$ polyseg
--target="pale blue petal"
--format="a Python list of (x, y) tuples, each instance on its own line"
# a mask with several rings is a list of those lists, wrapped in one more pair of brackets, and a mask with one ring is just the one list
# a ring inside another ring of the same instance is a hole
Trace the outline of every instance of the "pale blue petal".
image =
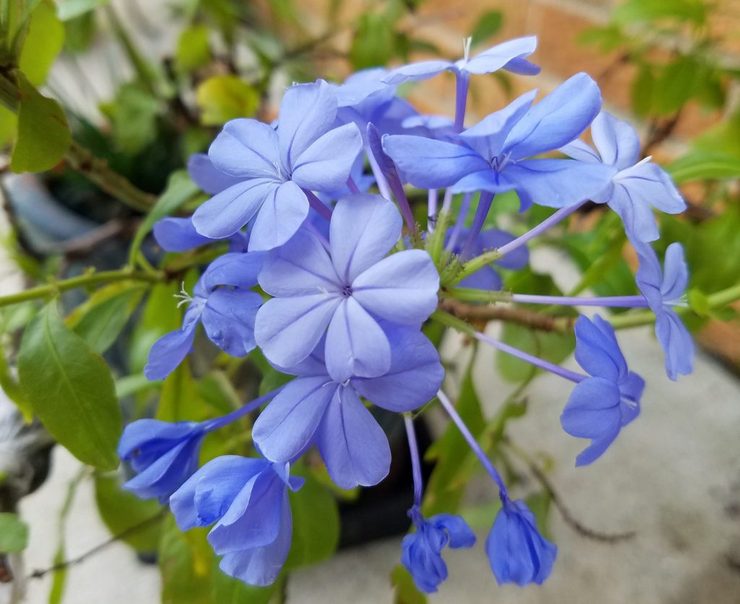
[(209, 265), (202, 277), (203, 285), (208, 293), (218, 286), (229, 286), (241, 288), (249, 288), (257, 285), (257, 278), (263, 266), (265, 258), (264, 254), (258, 253), (227, 253), (220, 256)]
[(396, 412), (405, 412), (418, 408), (433, 398), (441, 385), (445, 373), (436, 348), (420, 331), (413, 329), (392, 327), (388, 330), (391, 349), (391, 365), (387, 374), (374, 378), (354, 378), (352, 384), (360, 394), (378, 406)]
[(169, 252), (183, 252), (206, 244), (213, 243), (214, 240), (203, 236), (197, 233), (190, 218), (175, 218), (169, 217), (160, 220), (155, 223), (153, 227), (153, 232), (155, 239), (161, 248)]
[(506, 142), (505, 150), (511, 154), (512, 159), (517, 160), (559, 148), (577, 138), (589, 125), (599, 112), (601, 105), (601, 95), (597, 85), (586, 73), (580, 73), (571, 77), (533, 107), (513, 128)]
[(383, 137), (383, 148), (410, 183), (417, 187), (426, 189), (446, 187), (455, 183), (465, 176), (471, 173), (490, 169), (488, 162), (475, 151), (468, 146), (411, 135), (388, 135)]
[(288, 383), (273, 399), (261, 413), (254, 424), (252, 437), (264, 456), (274, 462), (287, 462), (299, 455), (311, 444), (318, 426), (337, 387), (325, 376), (298, 378)]
[(321, 80), (315, 83), (294, 85), (288, 88), (283, 98), (280, 109), (277, 133), (279, 141), (280, 155), (284, 167), (291, 171), (299, 157), (320, 137), (334, 127), (337, 110), (336, 92), (325, 81)]
[(580, 316), (575, 323), (576, 346), (575, 357), (578, 362), (590, 375), (603, 378), (615, 384), (623, 377), (627, 375), (627, 366), (624, 357), (619, 348), (613, 328), (610, 324), (599, 316), (595, 315), (592, 320), (584, 316)]
[(667, 247), (664, 262), (663, 278), (660, 289), (664, 303), (679, 302), (685, 293), (688, 285), (688, 267), (685, 260), (683, 247), (680, 243), (674, 242)]
[(548, 207), (561, 208), (586, 200), (597, 194), (607, 186), (614, 172), (613, 168), (601, 164), (585, 163), (574, 160), (562, 159), (538, 159), (521, 161), (507, 166), (501, 175), (501, 180), (513, 183), (525, 206), (534, 203)]
[(328, 193), (340, 189), (345, 186), (357, 157), (362, 147), (362, 138), (356, 124), (345, 124), (326, 133), (316, 140), (294, 160), (291, 179), (304, 189)]
[(352, 376), (373, 377), (386, 373), (390, 367), (391, 359), (390, 345), (384, 332), (373, 317), (352, 297), (347, 297), (340, 304), (334, 314), (328, 328), (325, 349), (325, 357), (328, 374), (338, 383), (343, 383)]
[(218, 239), (226, 238), (238, 231), (254, 217), (268, 196), (273, 195), (280, 183), (273, 180), (263, 179), (254, 179), (239, 183), (217, 194), (198, 207), (192, 217), (193, 224), (198, 233), (209, 238)]
[(379, 196), (367, 194), (358, 194), (339, 201), (333, 212), (330, 228), (330, 238), (331, 258), (337, 273), (346, 284), (350, 284), (361, 273), (382, 259), (396, 243), (401, 235), (402, 219), (395, 205)]
[[(502, 68), (509, 69), (518, 73), (535, 74), (539, 72), (539, 68), (527, 61), (516, 62), (515, 59), (523, 59), (533, 53), (537, 46), (537, 37), (529, 36), (509, 40), (482, 52), (466, 62), (459, 62), (460, 69), (473, 74), (481, 74), (492, 73)], [(513, 61), (515, 61), (512, 65), (508, 65)]]
[(695, 352), (694, 345), (691, 335), (676, 313), (671, 310), (666, 310), (656, 316), (655, 333), (665, 353), (665, 366), (668, 377), (673, 380), (677, 379), (680, 374), (687, 375), (693, 372), (693, 360)]
[(241, 178), (230, 176), (218, 170), (213, 164), (207, 154), (197, 153), (190, 156), (187, 166), (188, 172), (192, 180), (206, 193), (213, 195), (222, 191), (236, 184), (242, 180)]
[(255, 332), (256, 341), (269, 361), (283, 367), (289, 367), (298, 363), (310, 355), (324, 334), (341, 299), (329, 294), (316, 294), (306, 296), (283, 298), (274, 298), (266, 302), (257, 313)]
[(383, 81), (388, 84), (395, 85), (401, 84), (410, 81), (418, 81), (428, 79), (454, 67), (454, 63), (443, 60), (431, 60), (414, 63), (397, 68), (390, 71)]
[(387, 257), (361, 273), (352, 283), (353, 297), (367, 310), (381, 318), (397, 323), (406, 324), (418, 324), (425, 320), (436, 309), (439, 284), (439, 276), (429, 255), (423, 250), (405, 250)]
[(254, 333), (255, 317), (262, 303), (261, 295), (253, 292), (224, 289), (218, 289), (209, 296), (208, 301), (202, 315), (202, 323), (207, 335), (211, 341), (228, 354), (235, 357), (242, 357), (249, 353), (255, 346)]
[(391, 453), (386, 435), (351, 387), (344, 387), (339, 389), (328, 407), (318, 431), (318, 446), (332, 480), (341, 488), (349, 489), (359, 485), (364, 486), (372, 486), (382, 481), (390, 469)]
[(594, 144), (599, 152), (602, 161), (607, 164), (612, 165), (621, 170), (638, 163), (641, 145), (636, 131), (628, 122), (622, 121), (607, 112), (602, 111), (594, 120), (591, 126), (591, 131)]
[(461, 516), (446, 514), (439, 514), (429, 518), (428, 522), (438, 530), (444, 530), (447, 534), (449, 546), (454, 549), (466, 547), (472, 547), (475, 543), (476, 539), (475, 535), (463, 518)]
[(193, 323), (190, 328), (177, 330), (164, 335), (153, 344), (149, 352), (147, 363), (143, 370), (148, 380), (160, 380), (166, 378), (185, 358), (191, 352), (197, 323)]
[(275, 132), (269, 125), (253, 119), (240, 118), (227, 122), (209, 148), (208, 156), (215, 168), (226, 175), (243, 179), (274, 179), (279, 178), (277, 138)]
[(259, 284), (269, 294), (282, 297), (307, 295), (331, 292), (339, 295), (341, 284), (328, 253), (318, 238), (306, 230), (300, 230), (287, 244), (270, 253), (259, 276)]
[(282, 184), (267, 195), (258, 211), (256, 219), (253, 223), (249, 245), (249, 251), (267, 251), (285, 244), (298, 230), (308, 216), (309, 208), (309, 203), (304, 192), (293, 182), (289, 181)]

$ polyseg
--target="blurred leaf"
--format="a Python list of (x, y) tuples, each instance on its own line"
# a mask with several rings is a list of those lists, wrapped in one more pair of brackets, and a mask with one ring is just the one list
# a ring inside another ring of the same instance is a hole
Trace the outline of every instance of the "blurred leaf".
[(23, 551), (27, 547), (28, 541), (28, 527), (15, 513), (0, 513), (0, 553), (15, 553)]
[(81, 53), (88, 50), (95, 36), (96, 28), (95, 18), (93, 12), (88, 12), (66, 21), (64, 25), (65, 29), (65, 40), (64, 47), (65, 51), (75, 54)]
[(74, 310), (67, 320), (68, 325), (79, 335), (84, 338), (95, 352), (103, 353), (115, 342), (131, 315), (138, 305), (144, 293), (144, 288), (123, 284), (114, 284), (102, 288), (95, 291), (88, 301)]
[(291, 549), (285, 565), (286, 570), (316, 563), (329, 558), (336, 550), (339, 540), (340, 520), (336, 501), (330, 492), (310, 475), (304, 474), (305, 483), (299, 491), (289, 493), (290, 501), (293, 517), (293, 537)]
[[(157, 550), (164, 516), (161, 512), (162, 508), (155, 500), (141, 500), (133, 494), (121, 488), (119, 477), (115, 474), (104, 475), (96, 473), (94, 482), (96, 504), (102, 520), (113, 536), (123, 535), (120, 539), (139, 552), (153, 552)], [(134, 531), (129, 531), (134, 527), (140, 527)], [(148, 519), (155, 519), (148, 523)]]
[(701, 317), (705, 317), (709, 316), (711, 311), (707, 297), (698, 289), (690, 289), (687, 295), (689, 305), (692, 311)]
[(13, 140), (16, 134), (18, 121), (17, 114), (3, 106), (0, 106), (0, 145), (10, 144)]
[(702, 68), (692, 56), (684, 56), (678, 58), (667, 65), (662, 71), (652, 87), (652, 111), (659, 115), (671, 115), (677, 112), (696, 92)]
[(60, 318), (54, 301), (47, 305), (25, 331), (18, 358), (18, 371), (21, 385), (36, 414), (55, 439), (83, 462), (104, 470), (117, 468), (118, 464), (116, 448), (122, 429), (121, 413), (115, 396), (113, 380), (108, 367), (100, 356), (90, 349), (81, 337), (68, 330)]
[(638, 67), (638, 75), (632, 80), (631, 95), (631, 102), (632, 108), (636, 115), (640, 117), (645, 117), (651, 112), (654, 104), (653, 98), (655, 93), (655, 87), (656, 78), (651, 67), (641, 63)]
[(212, 597), (202, 604), (268, 604), (275, 593), (279, 588), (281, 579), (279, 578), (274, 584), (264, 587), (259, 587), (248, 585), (223, 573), (218, 567), (218, 562), (214, 561), (212, 576)]
[(393, 57), (396, 52), (393, 22), (384, 14), (368, 13), (362, 13), (359, 19), (350, 50), (350, 62), (355, 70), (384, 65)]
[(168, 283), (158, 283), (152, 288), (145, 303), (141, 317), (135, 327), (129, 348), (129, 360), (130, 370), (134, 373), (139, 373), (143, 371), (151, 347), (157, 339), (169, 332), (180, 328), (182, 320), (182, 314), (178, 308), (175, 296), (181, 288), (179, 284), (172, 282)]
[(226, 374), (222, 371), (214, 370), (199, 379), (197, 384), (198, 394), (203, 401), (210, 406), (220, 414), (226, 414), (242, 406), (242, 402), (238, 394)]
[(63, 21), (75, 18), (96, 8), (106, 4), (111, 0), (57, 0), (58, 17)]
[(192, 25), (181, 32), (178, 41), (175, 56), (178, 68), (183, 71), (188, 72), (195, 70), (209, 63), (211, 57), (209, 41), (209, 29), (204, 25)]
[(628, 0), (615, 8), (612, 14), (613, 21), (622, 24), (631, 24), (641, 22), (648, 24), (662, 20), (668, 20), (691, 23), (695, 25), (703, 25), (707, 18), (708, 4), (703, 0)]
[(727, 153), (696, 150), (688, 153), (670, 164), (667, 169), (676, 183), (681, 183), (702, 180), (740, 179), (740, 157), (735, 156)]
[(187, 362), (183, 362), (163, 381), (160, 399), (156, 414), (156, 418), (163, 421), (198, 421), (206, 418), (207, 408), (203, 405), (194, 379)]
[(100, 105), (101, 110), (111, 120), (112, 134), (117, 147), (126, 154), (136, 154), (155, 140), (158, 131), (156, 125), (157, 117), (160, 112), (160, 103), (151, 93), (138, 85), (129, 83), (121, 86), (118, 90), (114, 101)]
[[(501, 341), (528, 353), (554, 363), (559, 363), (568, 357), (573, 351), (575, 347), (575, 340), (572, 333), (562, 334), (554, 332), (535, 331), (523, 326), (510, 323), (506, 323), (500, 337)], [(535, 370), (534, 366), (509, 354), (497, 351), (496, 356), (496, 365), (503, 378), (512, 382), (520, 382), (530, 378)]]
[(692, 141), (693, 147), (697, 150), (704, 151), (710, 153), (717, 153), (730, 154), (736, 157), (740, 158), (740, 110), (736, 110), (731, 116), (703, 133)]
[(51, 66), (64, 45), (65, 29), (62, 23), (57, 17), (53, 3), (49, 0), (45, 0), (36, 7), (31, 16), (29, 27), (19, 59), (19, 68), (33, 85), (39, 86), (44, 82)]
[(472, 40), (472, 46), (476, 46), (485, 42), (497, 34), (500, 30), (503, 24), (503, 15), (501, 11), (494, 10), (483, 13), (478, 19), (471, 34)]
[(11, 160), (11, 169), (15, 172), (38, 172), (47, 170), (53, 167), (62, 159), (70, 144), (71, 136), (64, 112), (56, 101), (42, 96), (26, 79), (22, 73), (18, 75), (19, 94), (18, 129)]
[(280, 386), (287, 383), (292, 380), (294, 376), (282, 373), (274, 368), (267, 360), (259, 348), (255, 348), (250, 354), (250, 358), (261, 372), (262, 376), (259, 389), (259, 395), (261, 396), (270, 392)]
[(602, 27), (589, 27), (577, 36), (578, 43), (598, 46), (600, 51), (605, 53), (613, 51), (617, 49), (625, 43), (625, 36), (620, 27), (614, 24), (610, 24)]
[[(451, 421), (446, 428), (444, 434), (433, 443), (426, 452), (425, 459), (435, 463), (434, 468), (425, 491), (423, 506), (423, 513), (428, 516), (443, 512), (452, 513), (457, 510), (464, 494), (464, 487), (474, 469), (473, 455), (467, 443), (455, 425)], [(472, 358), (466, 370), (455, 405), (458, 412), (476, 439), (482, 433), (485, 423), (479, 398), (475, 390), (472, 372), (474, 358)]]
[(122, 377), (115, 381), (115, 389), (117, 398), (121, 399), (146, 390), (158, 388), (161, 384), (161, 381), (151, 381), (142, 373)]
[(427, 598), (425, 594), (417, 589), (415, 585), (412, 577), (405, 567), (398, 563), (393, 569), (390, 575), (391, 583), (394, 588), (394, 593), (393, 604), (426, 604)]
[(218, 75), (211, 77), (200, 84), (196, 92), (196, 102), (201, 111), (201, 122), (205, 125), (221, 125), (232, 119), (253, 116), (259, 104), (259, 94), (253, 87), (236, 76), (232, 75)]
[(184, 534), (178, 529), (172, 517), (168, 517), (162, 527), (162, 538), (160, 543), (158, 559), (162, 581), (161, 604), (212, 604), (211, 593), (211, 579), (214, 555), (205, 537), (208, 529), (195, 528)]

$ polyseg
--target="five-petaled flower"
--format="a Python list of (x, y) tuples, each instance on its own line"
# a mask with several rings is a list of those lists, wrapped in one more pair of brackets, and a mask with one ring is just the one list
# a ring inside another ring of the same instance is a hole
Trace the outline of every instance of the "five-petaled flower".
[(591, 132), (596, 150), (578, 139), (562, 147), (563, 152), (577, 160), (593, 164), (600, 163), (614, 168), (614, 173), (608, 186), (590, 197), (595, 203), (605, 203), (620, 216), (631, 239), (639, 241), (654, 241), (659, 235), (652, 208), (672, 215), (685, 210), (686, 204), (667, 173), (648, 157), (639, 161), (640, 143), (636, 130), (629, 124), (616, 118), (607, 112), (601, 112), (591, 123)]
[(198, 323), (202, 322), (209, 339), (230, 355), (238, 357), (244, 356), (254, 348), (254, 324), (257, 311), (262, 302), (261, 296), (250, 289), (257, 284), (257, 275), (262, 266), (263, 258), (262, 253), (229, 253), (218, 258), (208, 267), (194, 287), (193, 297), (183, 294), (183, 301), (189, 304), (180, 329), (169, 333), (157, 340), (150, 351), (144, 372), (149, 379), (163, 379), (176, 368), (190, 352)]
[(588, 465), (600, 457), (617, 437), (621, 429), (637, 417), (640, 412), (640, 401), (645, 383), (639, 375), (629, 370), (624, 357), (618, 345), (613, 327), (606, 321), (597, 315), (591, 320), (584, 316), (579, 317), (575, 324), (576, 344), (575, 356), (578, 362), (591, 375), (576, 385), (561, 416), (561, 422), (565, 431), (573, 436), (592, 439), (591, 444), (577, 456), (576, 465)]
[[(270, 254), (258, 278), (262, 288), (273, 297), (262, 306), (257, 314), (255, 336), (258, 344), (270, 361), (281, 367), (291, 367), (309, 356), (325, 335), (325, 356), (328, 374), (341, 383), (351, 377), (374, 377), (384, 375), (391, 367), (391, 347), (387, 330), (402, 326), (418, 327), (436, 309), (439, 284), (438, 274), (428, 254), (421, 250), (405, 250), (386, 256), (401, 236), (401, 218), (394, 205), (378, 196), (359, 194), (339, 200), (331, 217), (329, 243), (311, 231), (301, 229), (285, 246)], [(381, 321), (389, 327), (383, 329)]]
[(283, 245), (293, 236), (308, 216), (311, 192), (329, 192), (339, 190), (345, 185), (362, 145), (360, 133), (353, 123), (335, 128), (337, 101), (335, 93), (325, 81), (320, 83), (295, 85), (288, 89), (281, 104), (277, 129), (253, 119), (236, 119), (227, 123), (210, 147), (208, 157), (216, 170), (238, 181), (234, 184), (220, 191), (198, 208), (193, 216), (193, 224), (200, 235), (215, 239), (228, 237), (250, 223), (249, 251), (264, 251)]
[(693, 369), (694, 345), (690, 334), (673, 307), (685, 304), (684, 298), (688, 282), (688, 269), (684, 257), (683, 247), (678, 243), (673, 243), (666, 249), (664, 270), (661, 270), (660, 262), (651, 246), (646, 243), (634, 243), (639, 259), (639, 266), (636, 276), (637, 283), (649, 306), (656, 316), (655, 333), (665, 353), (665, 368), (670, 379), (676, 380), (679, 374), (690, 374)]
[(395, 412), (410, 411), (428, 402), (438, 390), (444, 375), (437, 351), (425, 336), (415, 329), (389, 329), (389, 342), (392, 353), (390, 367), (382, 376), (372, 378), (354, 377), (338, 380), (329, 376), (321, 346), (298, 366), (282, 370), (298, 377), (286, 385), (258, 417), (253, 429), (253, 438), (263, 455), (276, 462), (292, 461), (315, 443), (334, 482), (344, 488), (375, 485), (388, 475), (391, 454), (386, 435), (359, 397), (363, 397), (380, 407)]

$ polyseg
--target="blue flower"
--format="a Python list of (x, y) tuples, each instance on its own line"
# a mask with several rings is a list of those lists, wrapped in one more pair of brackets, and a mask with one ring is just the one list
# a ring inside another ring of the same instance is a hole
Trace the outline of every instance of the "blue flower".
[(396, 325), (419, 326), (436, 308), (439, 277), (429, 255), (422, 250), (406, 250), (385, 257), (401, 236), (401, 218), (394, 205), (378, 196), (357, 194), (339, 201), (331, 217), (330, 240), (328, 244), (311, 231), (302, 228), (286, 245), (270, 254), (259, 276), (259, 283), (266, 292), (275, 296), (264, 304), (257, 314), (255, 332), (256, 341), (270, 361), (282, 367), (292, 367), (308, 357), (325, 335), (325, 356), (329, 375), (341, 383), (352, 376), (375, 377), (387, 372), (391, 363), (391, 349), (386, 331), (380, 326), (379, 319)]
[(652, 208), (671, 214), (679, 213), (685, 210), (686, 204), (668, 174), (657, 165), (651, 162), (649, 157), (639, 161), (640, 141), (634, 128), (626, 122), (619, 120), (607, 112), (601, 112), (592, 122), (591, 131), (596, 151), (580, 140), (576, 140), (563, 147), (562, 151), (577, 160), (590, 163), (601, 163), (614, 167), (615, 171), (610, 183), (599, 193), (590, 197), (594, 202), (607, 204), (621, 217), (630, 238), (645, 242), (658, 239), (659, 235)]
[(277, 129), (253, 119), (238, 119), (228, 122), (209, 148), (209, 158), (218, 171), (238, 180), (235, 184), (217, 193), (197, 209), (193, 217), (195, 228), (202, 235), (216, 239), (224, 238), (236, 232), (249, 222), (251, 228), (249, 251), (268, 250), (282, 245), (290, 239), (307, 217), (309, 210), (308, 191), (324, 192), (338, 190), (345, 184), (362, 145), (360, 133), (352, 123), (334, 129), (337, 113), (337, 98), (327, 82), (295, 85), (288, 89), (282, 101)]
[(195, 286), (192, 298), (184, 294), (184, 301), (189, 302), (181, 329), (166, 334), (152, 346), (144, 372), (150, 380), (163, 379), (178, 366), (191, 350), (197, 325), (202, 322), (209, 339), (230, 355), (239, 357), (245, 355), (254, 348), (254, 324), (257, 311), (262, 302), (261, 296), (249, 289), (257, 284), (257, 274), (262, 267), (263, 257), (261, 253), (250, 253), (244, 254), (230, 253), (222, 256), (209, 265)]
[(492, 73), (501, 69), (524, 75), (536, 75), (541, 69), (524, 58), (535, 52), (537, 44), (537, 37), (531, 36), (510, 40), (492, 47), (480, 53), (471, 59), (467, 57), (467, 41), (465, 57), (457, 61), (437, 60), (424, 61), (410, 64), (391, 70), (384, 81), (390, 84), (400, 84), (410, 81), (424, 80), (435, 76), (445, 71), (451, 71), (457, 75), (480, 74)]
[(129, 463), (137, 475), (124, 484), (124, 488), (133, 492), (142, 499), (159, 498), (163, 503), (197, 468), (199, 451), (205, 431), (204, 425), (196, 422), (170, 423), (152, 419), (140, 419), (126, 426), (118, 446), (118, 455), (124, 461)]
[(390, 368), (381, 377), (335, 380), (328, 374), (321, 346), (299, 365), (282, 371), (298, 376), (285, 387), (260, 414), (253, 427), (253, 439), (264, 456), (275, 462), (292, 461), (315, 443), (334, 482), (344, 489), (359, 485), (370, 486), (381, 481), (389, 471), (391, 455), (386, 435), (361, 400), (360, 396), (389, 411), (405, 412), (419, 407), (433, 398), (445, 375), (435, 348), (417, 329), (397, 328), (388, 331), (392, 355)]
[(665, 353), (665, 368), (670, 379), (676, 380), (679, 374), (687, 375), (693, 371), (694, 344), (690, 334), (672, 307), (685, 304), (684, 298), (688, 280), (688, 271), (682, 246), (678, 243), (672, 243), (666, 250), (664, 271), (661, 267), (657, 257), (650, 244), (633, 242), (639, 258), (639, 266), (636, 276), (638, 286), (656, 316), (655, 333)]
[(601, 95), (595, 82), (582, 72), (570, 78), (537, 104), (532, 105), (536, 91), (525, 94), (500, 111), (493, 113), (474, 126), (462, 132), (457, 142), (444, 141), (409, 135), (389, 135), (382, 138), (384, 148), (410, 183), (418, 187), (428, 189), (448, 187), (455, 192), (487, 191), (493, 193), (516, 190), (525, 208), (534, 202), (551, 207), (563, 207), (582, 201), (603, 190), (614, 172), (613, 167), (567, 159), (527, 159), (533, 156), (557, 149), (576, 138), (592, 121), (601, 107)]
[(273, 464), (263, 459), (223, 456), (211, 460), (187, 480), (170, 498), (170, 505), (178, 525), (183, 530), (205, 526), (214, 525), (208, 535), (208, 541), (221, 558), (220, 567), (223, 572), (250, 585), (263, 586), (272, 584), (280, 572), (289, 552), (292, 538), (292, 517), (287, 489), (296, 491), (304, 484), (301, 478), (289, 477), (289, 464)]
[(592, 439), (591, 444), (577, 456), (576, 466), (589, 465), (603, 454), (620, 433), (621, 429), (637, 417), (640, 411), (640, 400), (646, 382), (638, 375), (630, 371), (620, 350), (612, 326), (597, 315), (591, 320), (584, 316), (579, 317), (575, 324), (576, 344), (575, 356), (580, 365), (592, 376), (583, 380), (576, 385), (561, 416), (561, 423), (565, 431), (573, 436)]
[[(199, 234), (195, 229), (190, 218), (184, 218), (166, 217), (154, 223), (153, 232), (155, 239), (161, 248), (169, 252), (184, 252), (205, 245), (219, 242), (220, 240), (210, 239)], [(237, 253), (247, 252), (249, 239), (246, 233), (238, 231), (226, 239), (229, 243), (229, 251)]]
[(453, 548), (472, 547), (476, 540), (474, 533), (460, 516), (445, 514), (435, 515), (427, 520), (423, 518), (418, 508), (414, 507), (409, 511), (417, 531), (405, 536), (402, 543), (402, 554), (401, 561), (412, 576), (417, 587), (425, 593), (433, 593), (437, 591), (438, 585), (447, 579), (447, 568), (441, 554), (442, 549), (446, 546)]
[(491, 568), (499, 584), (514, 583), (523, 586), (532, 583), (541, 584), (549, 577), (557, 555), (557, 547), (542, 536), (537, 529), (535, 517), (522, 500), (511, 501), (506, 497), (502, 497), (502, 506), (495, 520), (486, 542), (486, 550)]
[[(459, 287), (479, 289), (490, 291), (500, 290), (503, 284), (501, 277), (494, 267), (498, 266), (505, 269), (516, 270), (526, 267), (529, 261), (529, 252), (525, 245), (514, 250), (509, 254), (483, 268), (460, 282)], [(508, 232), (496, 229), (490, 229), (479, 233), (466, 257), (460, 259), (464, 261), (490, 250), (498, 248), (514, 240), (516, 238)], [(456, 237), (450, 250), (456, 254), (460, 254), (469, 233), (469, 229), (462, 229), (456, 234), (452, 228), (447, 235), (448, 244), (451, 236)]]
[(239, 178), (220, 171), (213, 163), (208, 155), (203, 153), (196, 153), (190, 156), (187, 166), (188, 172), (192, 180), (205, 192), (209, 194), (214, 195), (240, 182)]

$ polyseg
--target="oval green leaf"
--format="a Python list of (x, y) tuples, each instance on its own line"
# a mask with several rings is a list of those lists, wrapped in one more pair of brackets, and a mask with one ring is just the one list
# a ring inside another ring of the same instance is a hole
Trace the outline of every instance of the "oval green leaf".
[(112, 376), (102, 357), (91, 350), (85, 340), (67, 328), (57, 312), (56, 305), (52, 302), (44, 308), (25, 331), (18, 358), (20, 384), (34, 412), (54, 438), (81, 461), (101, 469), (114, 469), (118, 464), (116, 448), (122, 429), (122, 418), (115, 394)]

